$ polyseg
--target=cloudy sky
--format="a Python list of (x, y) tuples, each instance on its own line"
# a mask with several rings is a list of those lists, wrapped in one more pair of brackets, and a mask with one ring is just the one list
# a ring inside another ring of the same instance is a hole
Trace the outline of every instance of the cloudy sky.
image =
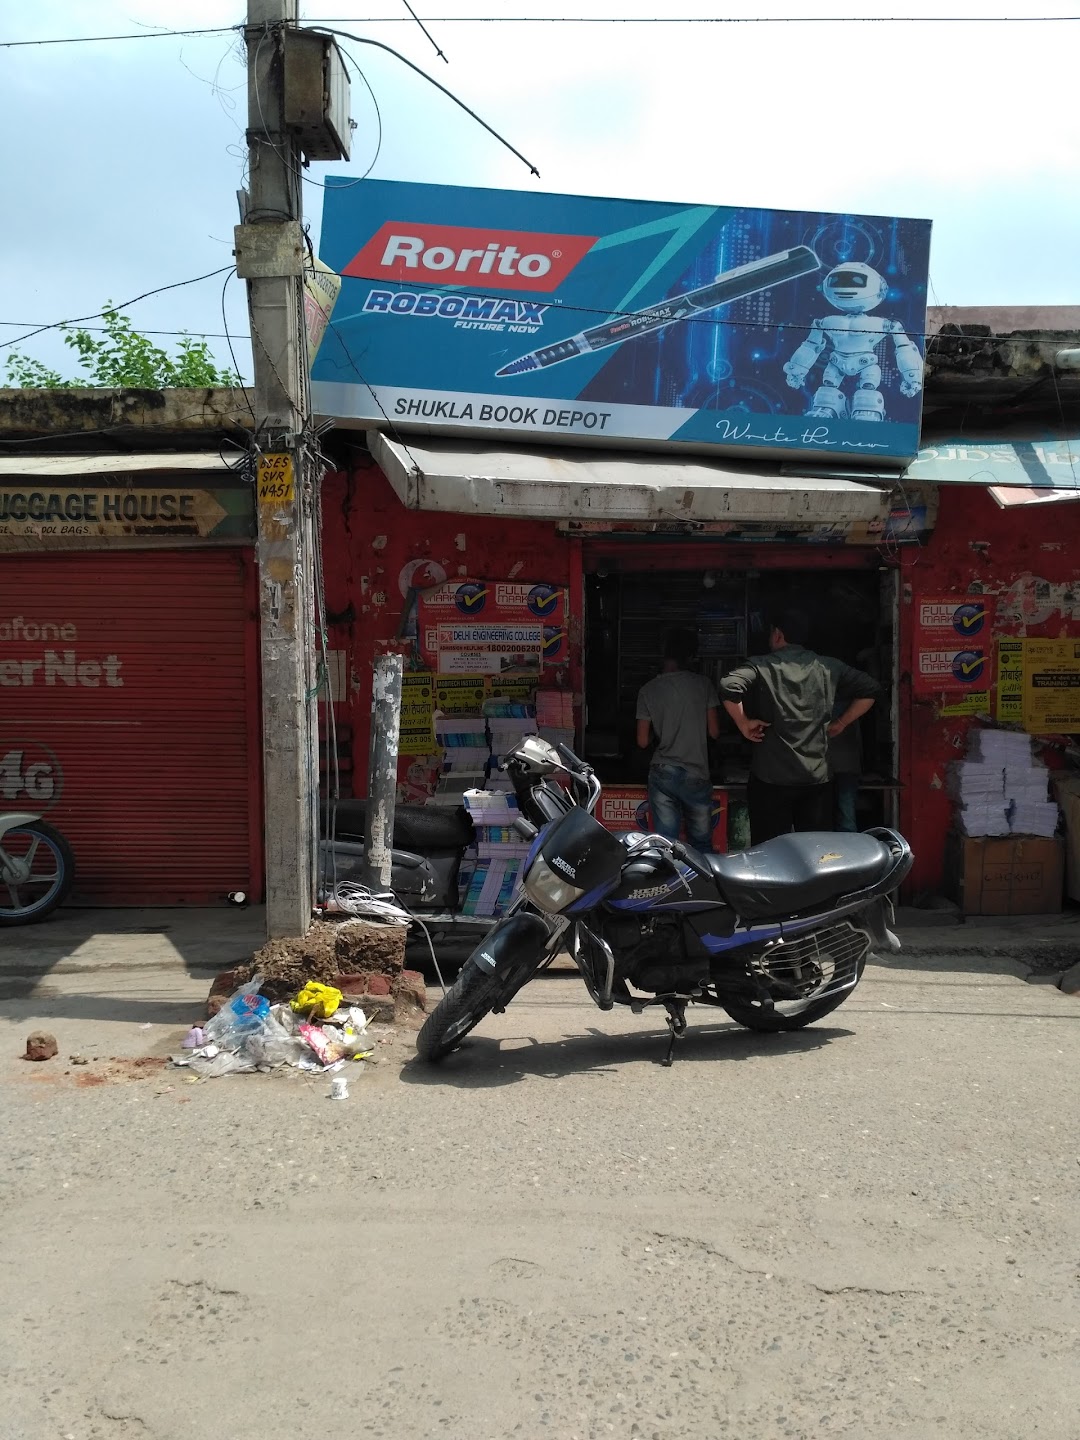
[[(941, 304), (1080, 304), (1080, 108), (1074, 103), (1080, 21), (988, 23), (989, 15), (1080, 15), (1078, 0), (951, 0), (943, 9), (967, 22), (789, 22), (799, 16), (935, 15), (941, 0), (730, 0), (724, 5), (682, 0), (413, 0), (451, 62), (444, 65), (399, 0), (364, 0), (358, 20), (348, 0), (303, 0), (302, 19), (331, 23), (394, 46), (457, 93), (537, 165), (540, 181), (424, 80), (375, 48), (342, 42), (366, 76), (378, 104), (353, 80), (353, 162), (335, 171), (388, 178), (715, 203), (928, 217), (934, 221), (930, 298)], [(151, 289), (229, 265), (243, 165), (245, 102), (243, 48), (231, 33), (181, 38), (155, 35), (155, 30), (234, 25), (243, 19), (242, 2), (206, 0), (39, 0), (2, 7), (0, 41), (133, 33), (147, 38), (91, 44), (24, 46), (0, 49), (0, 85), (9, 140), (4, 163), (9, 218), (0, 290), (0, 343), (35, 325), (78, 317)], [(242, 285), (221, 276), (143, 300), (129, 311), (139, 328), (212, 333), (213, 352), (228, 364), (222, 308), (232, 335), (247, 335)], [(789, 23), (671, 24), (532, 22), (513, 17), (706, 17), (721, 12), (730, 17), (772, 16)], [(23, 342), (24, 352), (74, 374), (73, 359), (54, 333)], [(306, 215), (317, 238), (326, 166), (311, 166), (304, 192)], [(250, 349), (242, 337), (235, 348), (242, 373), (250, 375)]]

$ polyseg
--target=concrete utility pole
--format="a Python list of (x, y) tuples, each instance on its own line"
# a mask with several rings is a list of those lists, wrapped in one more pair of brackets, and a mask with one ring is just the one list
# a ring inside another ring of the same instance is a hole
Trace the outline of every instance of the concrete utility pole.
[(286, 128), (284, 29), (297, 23), (299, 0), (247, 0), (249, 186), (236, 236), (237, 274), (248, 282), (258, 448), (258, 561), (260, 581), (261, 654), (267, 930), (270, 937), (306, 934), (312, 915), (317, 830), (318, 736), (313, 677), (315, 648), (311, 491), (320, 481), (304, 437), (310, 410), (303, 290), (305, 243), (301, 228), (301, 147), (295, 132)]

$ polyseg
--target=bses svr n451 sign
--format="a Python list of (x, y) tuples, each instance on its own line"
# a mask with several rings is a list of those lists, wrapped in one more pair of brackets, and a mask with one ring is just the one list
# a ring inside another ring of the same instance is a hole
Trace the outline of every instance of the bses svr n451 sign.
[(502, 438), (660, 443), (749, 454), (776, 449), (894, 467), (916, 454), (923, 382), (929, 221), (675, 204), (330, 178), (325, 195), (321, 257), (343, 279), (340, 296), (313, 369), (313, 402), (319, 412), (344, 421), (433, 431), (496, 433)]

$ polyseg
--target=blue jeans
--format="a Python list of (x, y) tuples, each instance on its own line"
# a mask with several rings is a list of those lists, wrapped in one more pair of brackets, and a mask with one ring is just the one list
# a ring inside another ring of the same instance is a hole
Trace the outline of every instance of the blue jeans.
[(849, 774), (838, 774), (834, 777), (835, 797), (837, 817), (837, 829), (842, 832), (856, 833), (858, 829), (856, 810), (856, 803), (860, 780), (859, 775)]
[(654, 763), (649, 770), (648, 795), (655, 831), (667, 839), (678, 840), (684, 819), (688, 840), (695, 849), (707, 853), (712, 852), (712, 788), (709, 780), (693, 774), (681, 766), (664, 763)]

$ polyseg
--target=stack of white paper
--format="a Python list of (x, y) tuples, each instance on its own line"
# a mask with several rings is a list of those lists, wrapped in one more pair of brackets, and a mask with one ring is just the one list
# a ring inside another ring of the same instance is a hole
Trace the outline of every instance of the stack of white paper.
[(972, 835), (1022, 834), (1052, 837), (1058, 826), (1058, 808), (1047, 797), (1049, 775), (1045, 765), (1033, 755), (1031, 737), (1021, 732), (981, 728), (974, 731), (969, 739), (968, 758), (954, 766), (953, 782), (961, 808), (959, 819), (964, 834)]

